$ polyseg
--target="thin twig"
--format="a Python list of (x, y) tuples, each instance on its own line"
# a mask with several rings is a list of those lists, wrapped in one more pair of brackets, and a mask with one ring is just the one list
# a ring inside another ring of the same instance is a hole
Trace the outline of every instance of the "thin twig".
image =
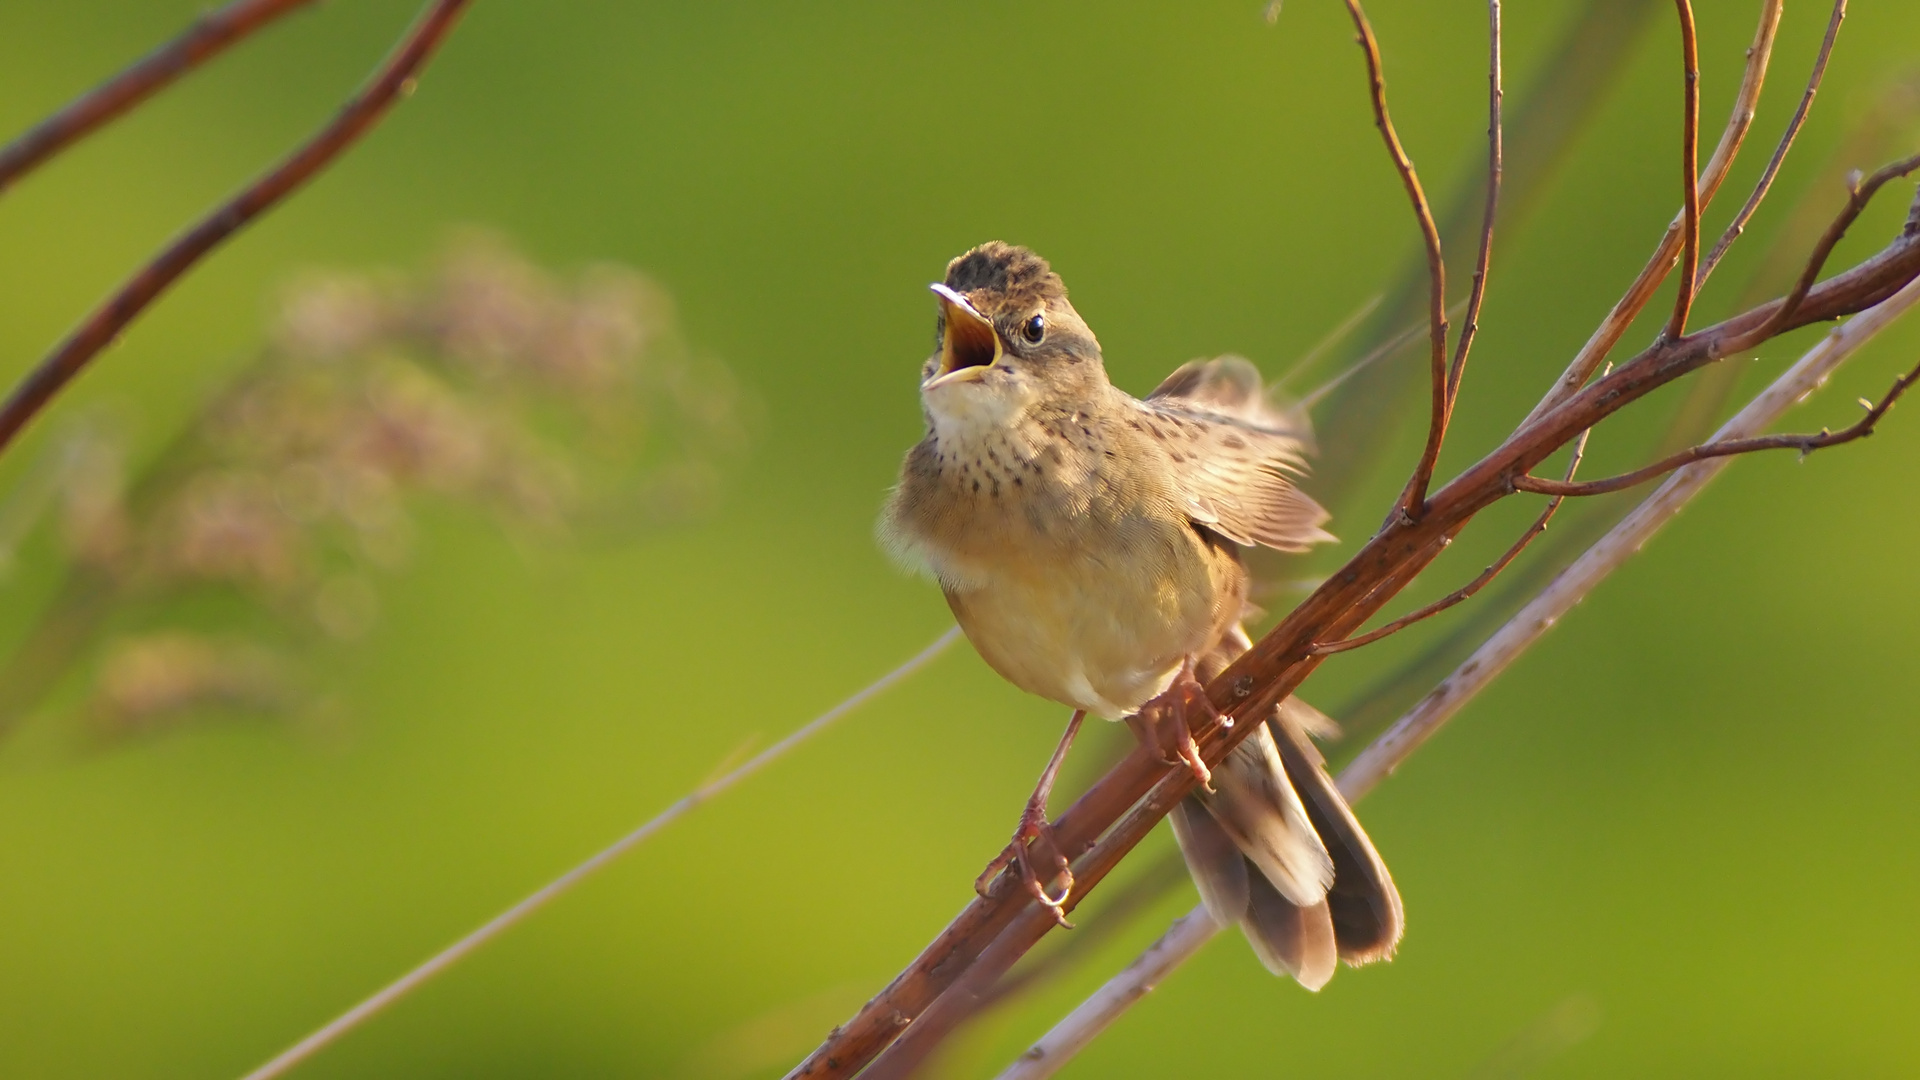
[(1847, 203), (1815, 246), (1794, 286), (1768, 320), (1752, 332), (1755, 339), (1763, 339), (1773, 334), (1794, 316), (1812, 288), (1833, 249), (1881, 187), (1893, 179), (1905, 176), (1920, 168), (1920, 153), (1882, 167), (1863, 182), (1859, 181), (1857, 172), (1849, 177)]
[(1766, 196), (1810, 110), (1821, 83), (1846, 12), (1847, 0), (1835, 0), (1823, 41), (1799, 104), (1752, 193), (1702, 264), (1698, 276), (1698, 284), (1701, 288), (1733, 243), (1743, 234), (1745, 226)]
[[(1673, 219), (1648, 262), (1553, 385), (1520, 426), (1524, 428), (1577, 392), (1605, 361), (1613, 348), (1645, 307), (1680, 257), (1686, 218), (1685, 208)], [(1745, 72), (1732, 111), (1720, 141), (1697, 181), (1698, 205), (1702, 211), (1709, 206), (1728, 173), (1756, 113), (1779, 22), (1783, 0), (1763, 0), (1759, 25), (1747, 53)]]
[(280, 164), (170, 244), (101, 305), (15, 388), (0, 410), (0, 450), (4, 449), (40, 410), (156, 298), (221, 243), (311, 179), (374, 126), (398, 98), (411, 92), (416, 77), (458, 20), (470, 0), (435, 0), (363, 89), (350, 99), (331, 122)]
[[(1690, 466), (1680, 471), (1598, 541), (1480, 647), (1445, 680), (1342, 771), (1338, 785), (1350, 801), (1358, 802), (1614, 570), (1618, 569), (1731, 461), (1722, 457)], [(1215, 925), (1205, 931), (1187, 922), (1192, 913), (1180, 920), (1144, 954), (1061, 1021), (1000, 1076), (1000, 1080), (1036, 1080), (1053, 1074), (1172, 970), (1192, 956), (1219, 931)], [(1841, 364), (1920, 301), (1920, 279), (1833, 331), (1718, 431), (1720, 440), (1744, 437), (1771, 425), (1786, 411), (1818, 387)]]
[(253, 1071), (242, 1080), (268, 1080), (286, 1075), (290, 1070), (609, 865), (672, 822), (768, 766), (860, 706), (920, 670), (959, 639), (960, 629), (954, 626), (913, 657), (736, 768), (705, 783), (629, 833), (477, 928)]
[(1489, 0), (1489, 113), (1486, 191), (1479, 247), (1468, 304), (1446, 384), (1446, 411), (1448, 424), (1457, 399), (1469, 351), (1478, 329), (1478, 320), (1488, 277), (1496, 215), (1503, 172), (1503, 140), (1502, 33), (1500, 0)]
[(1684, 72), (1682, 158), (1681, 164), (1683, 188), (1682, 254), (1679, 280), (1674, 309), (1666, 328), (1668, 337), (1678, 338), (1684, 335), (1687, 318), (1693, 301), (1699, 254), (1699, 223), (1701, 208), (1697, 169), (1699, 110), (1699, 70), (1695, 20), (1690, 0), (1674, 0), (1681, 32)]
[(1430, 420), (1426, 446), (1400, 504), (1407, 517), (1419, 518), (1444, 439), (1448, 410), (1447, 316), (1445, 298), (1445, 269), (1439, 233), (1418, 176), (1394, 129), (1387, 107), (1382, 63), (1378, 43), (1359, 0), (1345, 0), (1364, 55), (1375, 122), (1412, 205), (1422, 237), (1427, 260), (1429, 282), (1430, 392), (1431, 399)]
[[(1562, 500), (1556, 497), (1550, 500), (1533, 522), (1498, 559), (1467, 584), (1438, 600), (1399, 618), (1371, 632), (1341, 641), (1317, 644), (1311, 649), (1315, 655), (1326, 656), (1348, 651), (1376, 642), (1452, 607), (1475, 595), (1503, 571), (1538, 536), (1546, 530)], [(1571, 481), (1583, 457), (1587, 438), (1590, 432), (1583, 432), (1574, 445), (1565, 473), (1565, 481)]]
[(65, 148), (133, 108), (252, 33), (313, 0), (235, 0), (224, 7), (199, 16), (187, 30), (65, 106), (0, 149), (0, 194)]

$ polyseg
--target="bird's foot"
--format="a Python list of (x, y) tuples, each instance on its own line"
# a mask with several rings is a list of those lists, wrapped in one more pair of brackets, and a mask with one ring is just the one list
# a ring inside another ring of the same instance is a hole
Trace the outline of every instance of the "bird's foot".
[(1144, 745), (1158, 749), (1165, 763), (1187, 765), (1202, 788), (1212, 792), (1211, 772), (1200, 756), (1192, 734), (1192, 721), (1197, 715), (1209, 724), (1220, 722), (1232, 723), (1215, 708), (1195, 674), (1193, 659), (1187, 658), (1167, 689), (1126, 719)]
[[(983, 897), (990, 895), (994, 882), (1008, 865), (1016, 866), (1025, 889), (1040, 903), (1049, 909), (1062, 928), (1073, 928), (1065, 917), (1064, 908), (1073, 888), (1074, 880), (1069, 863), (1046, 816), (1044, 803), (1029, 800), (1009, 845), (991, 861), (975, 881), (975, 889)], [(1048, 867), (1045, 878), (1035, 862), (1045, 863)], [(1049, 893), (1049, 887), (1058, 884), (1058, 893)]]

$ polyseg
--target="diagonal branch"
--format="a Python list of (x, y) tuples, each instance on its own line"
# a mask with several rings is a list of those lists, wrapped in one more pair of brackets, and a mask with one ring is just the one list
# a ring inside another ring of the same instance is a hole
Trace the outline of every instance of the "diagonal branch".
[(1826, 31), (1802, 97), (1775, 150), (1750, 196), (1701, 266), (1697, 284), (1702, 286), (1730, 247), (1743, 233), (1746, 225), (1766, 196), (1813, 104), (1846, 13), (1847, 0), (1835, 0)]
[(1447, 344), (1448, 325), (1445, 298), (1445, 269), (1439, 233), (1417, 173), (1393, 126), (1386, 102), (1384, 77), (1378, 43), (1359, 0), (1345, 0), (1368, 70), (1370, 96), (1375, 122), (1409, 198), (1421, 232), (1427, 260), (1429, 284), (1430, 389), (1431, 403), (1427, 443), (1401, 502), (1402, 513), (1414, 519), (1420, 516), (1445, 434), (1449, 410)]
[[(1723, 458), (1685, 467), (1592, 546), (1435, 689), (1341, 771), (1340, 788), (1350, 801), (1358, 802), (1603, 580), (1636, 552), (1731, 461)], [(1201, 906), (1181, 918), (1125, 970), (1118, 973), (999, 1074), (999, 1080), (1039, 1080), (1054, 1074), (1145, 994), (1220, 932)], [(1836, 368), (1920, 301), (1920, 280), (1831, 332), (1718, 432), (1720, 440), (1740, 438), (1767, 427), (1823, 383)]]
[(183, 75), (206, 62), (259, 29), (314, 0), (234, 0), (226, 6), (199, 16), (187, 30), (29, 129), (0, 150), (0, 193), (67, 147), (150, 98)]
[(41, 409), (154, 300), (217, 246), (305, 184), (374, 127), (399, 97), (411, 91), (415, 78), (456, 23), (470, 0), (434, 0), (365, 87), (346, 103), (336, 117), (286, 159), (166, 247), (93, 312), (15, 388), (0, 409), (0, 450), (4, 450)]

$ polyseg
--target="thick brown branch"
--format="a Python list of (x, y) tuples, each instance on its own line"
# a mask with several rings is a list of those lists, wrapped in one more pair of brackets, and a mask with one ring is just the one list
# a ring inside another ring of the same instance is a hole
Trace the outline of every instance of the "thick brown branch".
[(1375, 122), (1412, 205), (1422, 236), (1428, 265), (1431, 404), (1427, 443), (1401, 502), (1403, 512), (1414, 519), (1420, 515), (1443, 442), (1448, 413), (1447, 320), (1445, 298), (1445, 270), (1439, 233), (1419, 178), (1393, 127), (1386, 102), (1384, 77), (1378, 43), (1359, 0), (1345, 0), (1368, 68), (1370, 96)]
[(271, 22), (314, 0), (236, 0), (226, 6), (198, 17), (187, 30), (23, 133), (0, 151), (0, 193), (4, 193), (13, 183), (78, 140), (154, 95), (180, 77)]
[(1800, 102), (1752, 193), (1702, 264), (1698, 277), (1698, 284), (1703, 285), (1731, 246), (1743, 233), (1746, 225), (1766, 196), (1809, 112), (1820, 85), (1846, 12), (1847, 0), (1835, 0), (1825, 34)]
[(1489, 115), (1487, 181), (1479, 248), (1466, 312), (1447, 379), (1446, 394), (1446, 419), (1449, 424), (1458, 395), (1469, 351), (1476, 334), (1489, 271), (1496, 214), (1503, 175), (1503, 92), (1502, 35), (1500, 0), (1489, 0)]
[(1684, 72), (1682, 154), (1683, 206), (1682, 233), (1682, 255), (1675, 307), (1666, 328), (1667, 336), (1677, 338), (1683, 336), (1695, 289), (1695, 276), (1698, 268), (1699, 222), (1701, 207), (1697, 170), (1699, 107), (1699, 77), (1696, 26), (1690, 0), (1675, 0), (1681, 33)]
[(0, 449), (4, 449), (42, 408), (156, 298), (221, 243), (311, 179), (374, 126), (399, 97), (411, 89), (415, 75), (425, 65), (468, 4), (468, 0), (435, 0), (363, 89), (348, 101), (336, 117), (289, 157), (170, 244), (101, 305), (16, 387), (0, 410)]
[[(1649, 261), (1555, 383), (1521, 425), (1526, 426), (1580, 390), (1605, 361), (1616, 344), (1651, 299), (1681, 255), (1685, 214), (1684, 208), (1670, 224)], [(1698, 202), (1702, 211), (1710, 204), (1729, 171), (1755, 115), (1777, 31), (1783, 0), (1765, 0), (1752, 45), (1748, 48), (1745, 72), (1728, 123), (1698, 182)]]
[[(1312, 649), (1313, 655), (1325, 656), (1353, 650), (1380, 640), (1444, 611), (1472, 597), (1499, 575), (1539, 535), (1545, 531), (1562, 500), (1554, 497), (1528, 528), (1498, 559), (1467, 584), (1440, 599), (1399, 618), (1371, 632), (1340, 641), (1316, 644)], [(1570, 481), (1577, 470), (1583, 456), (1588, 432), (1583, 432), (1574, 445), (1563, 480)]]

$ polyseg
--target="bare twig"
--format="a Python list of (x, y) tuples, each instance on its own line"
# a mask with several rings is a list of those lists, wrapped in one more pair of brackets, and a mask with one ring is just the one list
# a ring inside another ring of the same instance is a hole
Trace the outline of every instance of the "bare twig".
[(1757, 341), (1770, 336), (1791, 319), (1804, 301), (1833, 249), (1881, 187), (1893, 179), (1905, 176), (1920, 168), (1920, 153), (1909, 158), (1886, 165), (1861, 182), (1856, 173), (1848, 179), (1848, 202), (1816, 245), (1793, 288), (1766, 321), (1753, 331), (1752, 336)]
[(1447, 379), (1446, 394), (1446, 415), (1449, 424), (1458, 395), (1469, 351), (1476, 333), (1490, 265), (1492, 240), (1503, 172), (1503, 134), (1502, 37), (1500, 0), (1489, 0), (1489, 114), (1486, 188), (1479, 248), (1466, 312)]
[(10, 444), (27, 423), (148, 305), (218, 245), (307, 182), (373, 127), (397, 99), (411, 90), (415, 78), (456, 23), (470, 0), (434, 0), (367, 84), (326, 126), (293, 154), (173, 242), (106, 300), (19, 384), (0, 408), (0, 451)]
[(1698, 284), (1702, 286), (1731, 246), (1743, 233), (1746, 225), (1766, 196), (1813, 104), (1846, 13), (1847, 0), (1835, 0), (1825, 34), (1800, 102), (1752, 193), (1702, 264), (1698, 276)]
[(954, 626), (906, 662), (732, 770), (711, 779), (629, 833), (482, 925), (253, 1071), (242, 1080), (264, 1080), (284, 1076), (296, 1066), (589, 878), (677, 819), (758, 772), (860, 706), (920, 670), (958, 640), (961, 631)]
[(200, 16), (187, 30), (65, 106), (0, 149), (0, 193), (5, 193), (16, 181), (86, 135), (133, 108), (252, 33), (314, 0), (235, 0), (224, 7)]
[[(1341, 791), (1357, 803), (1606, 577), (1645, 545), (1648, 540), (1731, 461), (1722, 457), (1684, 468), (1597, 542), (1457, 668), (1453, 674), (1350, 763), (1338, 779)], [(1194, 925), (1190, 912), (1135, 961), (1061, 1021), (1001, 1075), (1001, 1079), (1038, 1080), (1054, 1073), (1172, 970), (1192, 956), (1219, 930), (1214, 924)], [(1857, 316), (1829, 334), (1718, 432), (1719, 440), (1742, 438), (1765, 428), (1818, 387), (1841, 364), (1920, 301), (1920, 279), (1892, 297)]]
[[(1341, 641), (1317, 644), (1311, 649), (1314, 655), (1326, 656), (1348, 651), (1373, 643), (1444, 611), (1475, 595), (1503, 571), (1539, 535), (1546, 530), (1561, 501), (1558, 497), (1550, 500), (1533, 522), (1500, 557), (1466, 585), (1441, 598), (1368, 633)], [(1588, 432), (1583, 432), (1575, 443), (1566, 469), (1564, 482), (1571, 481), (1583, 457)]]
[[(1644, 308), (1681, 255), (1687, 214), (1684, 207), (1671, 223), (1647, 264), (1521, 426), (1525, 427), (1576, 393), (1605, 361), (1615, 345)], [(1734, 107), (1722, 136), (1697, 182), (1697, 205), (1702, 212), (1710, 204), (1729, 171), (1755, 115), (1777, 31), (1783, 0), (1765, 0)]]
[(1412, 205), (1425, 247), (1429, 281), (1430, 394), (1432, 398), (1427, 443), (1401, 502), (1402, 512), (1412, 519), (1420, 516), (1445, 434), (1448, 412), (1447, 318), (1445, 296), (1445, 269), (1439, 233), (1419, 178), (1393, 127), (1386, 103), (1384, 76), (1378, 43), (1359, 0), (1345, 0), (1365, 58), (1375, 122)]
[(1667, 336), (1677, 338), (1683, 335), (1693, 299), (1699, 254), (1699, 221), (1701, 209), (1697, 168), (1699, 109), (1699, 71), (1695, 20), (1690, 0), (1675, 0), (1680, 29), (1684, 70), (1682, 160), (1683, 201), (1682, 222), (1682, 254), (1675, 306), (1666, 328)]

